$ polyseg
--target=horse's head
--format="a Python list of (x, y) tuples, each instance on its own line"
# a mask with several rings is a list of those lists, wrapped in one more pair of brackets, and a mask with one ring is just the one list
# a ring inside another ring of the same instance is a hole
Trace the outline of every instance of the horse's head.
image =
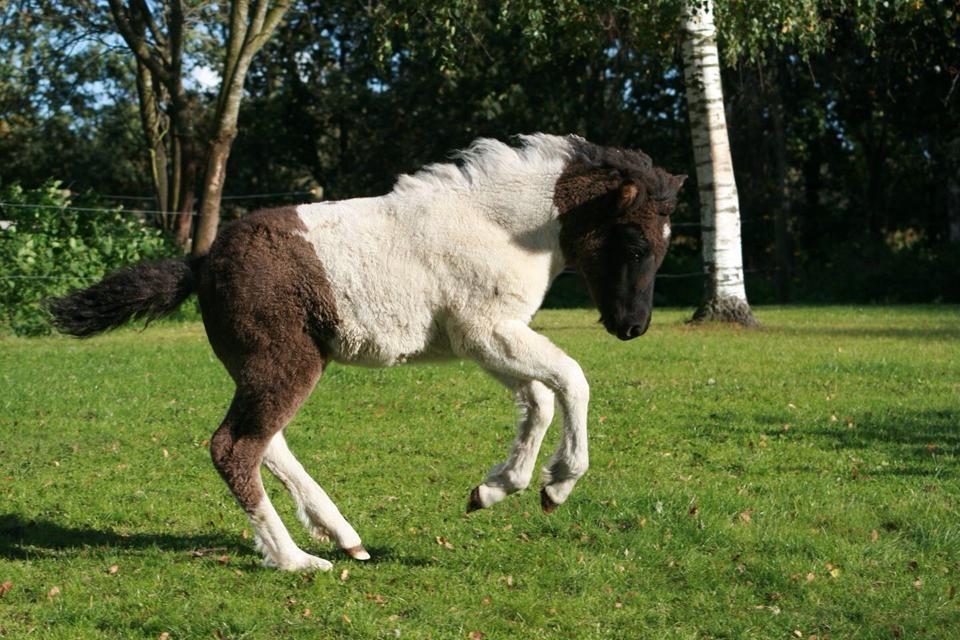
[(639, 152), (603, 149), (588, 162), (571, 164), (557, 183), (555, 202), (560, 212), (560, 241), (568, 265), (578, 268), (586, 279), (591, 295), (601, 314), (601, 321), (608, 332), (623, 340), (628, 340), (644, 334), (649, 325), (652, 313), (655, 275), (665, 256), (670, 238), (670, 215), (676, 205), (678, 193), (686, 177), (672, 175), (652, 164), (647, 156)]

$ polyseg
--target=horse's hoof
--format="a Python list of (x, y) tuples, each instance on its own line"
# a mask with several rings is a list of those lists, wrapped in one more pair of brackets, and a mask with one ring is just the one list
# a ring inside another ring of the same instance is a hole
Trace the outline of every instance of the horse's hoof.
[(470, 513), (477, 510), (484, 508), (480, 498), (479, 485), (471, 491), (466, 508), (466, 513)]
[(540, 494), (540, 500), (542, 509), (545, 514), (550, 514), (559, 506), (548, 494), (545, 487), (542, 487)]
[(371, 556), (365, 549), (362, 545), (358, 545), (350, 548), (344, 549), (344, 552), (351, 556), (353, 559), (363, 561), (369, 560)]
[(264, 559), (263, 566), (270, 567), (274, 567), (284, 571), (295, 571), (299, 572), (310, 571), (328, 571), (332, 569), (333, 565), (327, 560), (302, 552), (294, 557), (288, 558), (278, 561), (268, 557)]

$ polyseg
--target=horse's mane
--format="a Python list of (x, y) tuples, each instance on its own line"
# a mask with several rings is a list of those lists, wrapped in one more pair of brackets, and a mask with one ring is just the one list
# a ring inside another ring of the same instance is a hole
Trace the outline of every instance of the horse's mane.
[(393, 193), (407, 193), (420, 190), (453, 189), (467, 190), (537, 172), (537, 168), (568, 161), (575, 152), (570, 142), (577, 136), (558, 136), (540, 133), (515, 136), (520, 146), (512, 146), (492, 138), (478, 138), (468, 148), (452, 153), (453, 162), (429, 164), (413, 174), (400, 175), (394, 188)]
[(650, 157), (641, 151), (599, 146), (576, 135), (559, 136), (540, 133), (515, 136), (520, 145), (512, 146), (493, 138), (478, 138), (468, 148), (452, 153), (453, 162), (429, 164), (413, 174), (399, 175), (393, 193), (408, 193), (416, 191), (449, 189), (468, 190), (494, 183), (547, 172), (550, 166), (576, 165), (579, 170), (603, 168), (618, 171), (624, 175), (643, 180), (653, 191), (652, 196), (656, 199), (658, 190), (667, 189), (667, 183), (654, 168)]

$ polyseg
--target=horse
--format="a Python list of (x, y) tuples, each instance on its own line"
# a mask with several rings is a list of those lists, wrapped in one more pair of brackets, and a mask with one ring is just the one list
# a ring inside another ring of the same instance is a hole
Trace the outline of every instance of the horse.
[(670, 240), (670, 218), (685, 176), (670, 175), (641, 151), (599, 146), (573, 135), (520, 135), (512, 144), (481, 138), (448, 161), (399, 177), (392, 191), (383, 196), (296, 205), (254, 212), (224, 225), (205, 256), (140, 263), (112, 273), (97, 283), (49, 303), (53, 324), (63, 333), (85, 338), (135, 319), (150, 321), (176, 310), (193, 292), (197, 295), (207, 338), (236, 385), (232, 402), (209, 444), (213, 464), (250, 520), (265, 565), (292, 571), (332, 569), (332, 563), (297, 547), (263, 489), (261, 463), (285, 485), (296, 503), (299, 520), (319, 539), (331, 538), (353, 560), (370, 559), (359, 535), (288, 448), (282, 432), (332, 362), (378, 366), (453, 358), (470, 358), (513, 393), (521, 413), (507, 460), (491, 468), (484, 481), (469, 492), (467, 512), (489, 507), (529, 486), (540, 447), (557, 403), (563, 414), (563, 437), (542, 475), (541, 508), (548, 514), (564, 503), (588, 467), (587, 416), (590, 387), (578, 362), (528, 326), (555, 277), (567, 267), (581, 271), (606, 331), (625, 341), (643, 335), (651, 322), (655, 273), (663, 261)]

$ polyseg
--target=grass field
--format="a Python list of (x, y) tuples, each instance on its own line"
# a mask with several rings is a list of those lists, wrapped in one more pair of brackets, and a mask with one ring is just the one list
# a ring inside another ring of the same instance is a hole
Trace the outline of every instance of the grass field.
[[(568, 502), (549, 517), (541, 514), (536, 490), (527, 490), (488, 510), (464, 516), (467, 493), (504, 454), (513, 434), (513, 408), (508, 394), (470, 363), (371, 370), (333, 366), (287, 432), (291, 446), (356, 527), (374, 558), (363, 564), (307, 539), (281, 486), (270, 478), (268, 488), (296, 540), (335, 563), (329, 574), (289, 574), (260, 568), (244, 517), (210, 463), (205, 443), (230, 399), (231, 385), (196, 324), (167, 324), (81, 342), (58, 338), (0, 341), (0, 584), (0, 637), (77, 638), (960, 638), (960, 314), (956, 307), (834, 308), (757, 309), (763, 330), (685, 326), (686, 311), (658, 311), (648, 336), (626, 344), (603, 334), (589, 311), (544, 311), (533, 322), (581, 362), (593, 387), (590, 416), (592, 467)], [(544, 449), (552, 451), (558, 431), (555, 423)]]

